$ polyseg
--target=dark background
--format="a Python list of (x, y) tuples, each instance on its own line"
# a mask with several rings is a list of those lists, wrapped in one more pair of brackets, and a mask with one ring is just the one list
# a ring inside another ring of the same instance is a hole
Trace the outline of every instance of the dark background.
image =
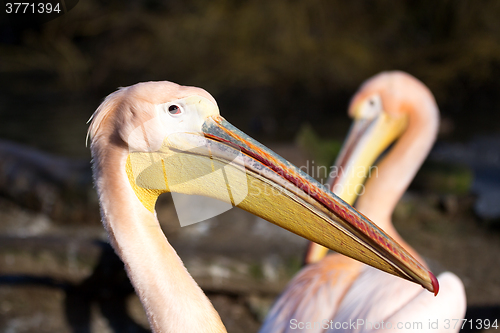
[(500, 48), (500, 4), (496, 1), (247, 1), (89, 1), (82, 1), (67, 14), (46, 24), (33, 24), (32, 28), (14, 29), (4, 19), (0, 32), (0, 70), (1, 136), (69, 156), (89, 156), (83, 145), (87, 120), (104, 96), (119, 87), (150, 80), (167, 80), (186, 85), (201, 86), (215, 96), (224, 117), (260, 140), (291, 141), (302, 123), (309, 122), (324, 137), (344, 138), (347, 128), (346, 108), (350, 97), (364, 80), (380, 71), (397, 69), (407, 71), (427, 84), (436, 97), (446, 123), (442, 139), (463, 141), (478, 133), (494, 133), (500, 130), (499, 100)]

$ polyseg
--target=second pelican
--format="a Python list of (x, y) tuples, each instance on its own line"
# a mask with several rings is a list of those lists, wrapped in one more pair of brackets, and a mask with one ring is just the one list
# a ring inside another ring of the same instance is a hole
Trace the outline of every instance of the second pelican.
[[(306, 258), (308, 265), (292, 280), (271, 310), (260, 332), (264, 333), (305, 332), (420, 332), (424, 331), (441, 332), (459, 332), (461, 325), (461, 320), (465, 314), (466, 300), (463, 284), (457, 276), (448, 272), (439, 275), (440, 293), (435, 297), (406, 282), (338, 254), (329, 255), (323, 259), (328, 249), (311, 242)], [(364, 192), (357, 201), (356, 208), (374, 221), (384, 230), (407, 249), (413, 256), (423, 262), (418, 253), (403, 240), (394, 227), (391, 221), (392, 212), (431, 149), (436, 137), (439, 121), (439, 111), (433, 96), (427, 87), (411, 75), (401, 72), (384, 72), (366, 81), (351, 101), (349, 112), (354, 122), (335, 164), (337, 172), (330, 178), (329, 185), (332, 191), (349, 203), (354, 203), (367, 176), (377, 158), (394, 142), (393, 146), (383, 158), (366, 183)]]

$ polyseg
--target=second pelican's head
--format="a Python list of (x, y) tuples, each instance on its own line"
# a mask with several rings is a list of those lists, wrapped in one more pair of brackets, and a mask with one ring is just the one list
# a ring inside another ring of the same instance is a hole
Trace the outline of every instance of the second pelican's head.
[[(408, 140), (412, 140), (424, 125), (427, 129), (427, 134), (432, 140), (425, 140), (432, 143), (435, 138), (439, 121), (438, 110), (433, 95), (425, 85), (412, 76), (403, 72), (383, 72), (366, 81), (360, 88), (351, 101), (348, 113), (353, 120), (353, 124), (335, 163), (338, 169), (336, 177), (332, 179), (330, 185), (332, 190), (346, 201), (352, 204), (359, 194), (359, 187), (370, 172), (370, 168), (386, 149), (393, 143), (404, 135)], [(425, 157), (432, 146), (427, 143), (427, 147), (422, 147)], [(408, 172), (407, 177), (411, 179), (415, 176)], [(409, 180), (403, 179), (399, 182), (407, 184)], [(414, 161), (417, 166), (423, 161)]]

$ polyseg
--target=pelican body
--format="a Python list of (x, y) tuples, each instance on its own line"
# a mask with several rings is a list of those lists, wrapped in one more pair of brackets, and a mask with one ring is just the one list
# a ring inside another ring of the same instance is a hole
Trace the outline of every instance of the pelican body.
[[(108, 96), (94, 114), (89, 130), (93, 160), (93, 172), (100, 203), (102, 219), (112, 245), (125, 264), (126, 270), (145, 309), (153, 332), (226, 332), (219, 316), (206, 296), (190, 275), (161, 230), (154, 208), (159, 195), (166, 192), (203, 196), (223, 201), (248, 211), (310, 240), (407, 280), (415, 282), (432, 292), (437, 292), (438, 284), (433, 275), (410, 254), (367, 218), (294, 166), (237, 129), (220, 116), (216, 101), (208, 92), (199, 88), (182, 86), (169, 82), (146, 82), (122, 88)], [(211, 176), (223, 168), (225, 173), (222, 182)]]
[[(339, 254), (325, 256), (328, 249), (311, 242), (305, 258), (307, 265), (290, 283), (272, 308), (260, 332), (278, 333), (291, 332), (420, 332), (424, 331), (441, 332), (458, 332), (461, 325), (445, 325), (445, 320), (460, 319), (465, 316), (466, 300), (463, 284), (457, 276), (449, 272), (439, 275), (440, 294), (435, 297), (408, 283)], [(330, 189), (349, 204), (356, 202), (356, 208), (375, 222), (419, 261), (424, 262), (416, 251), (407, 244), (397, 232), (391, 221), (392, 212), (431, 149), (437, 135), (439, 120), (439, 111), (433, 96), (427, 87), (411, 75), (401, 72), (384, 72), (366, 81), (352, 99), (349, 109), (349, 116), (353, 118), (354, 122), (335, 163), (337, 173), (330, 176), (328, 184)], [(373, 170), (372, 165), (392, 143), (393, 145)], [(405, 327), (404, 323), (418, 322), (424, 326)], [(439, 327), (428, 327), (431, 322), (440, 321)], [(357, 325), (344, 325), (355, 320)], [(326, 324), (313, 326), (313, 322)], [(391, 326), (381, 326), (382, 321)], [(363, 186), (369, 172), (370, 177)], [(301, 330), (297, 323), (303, 323)]]

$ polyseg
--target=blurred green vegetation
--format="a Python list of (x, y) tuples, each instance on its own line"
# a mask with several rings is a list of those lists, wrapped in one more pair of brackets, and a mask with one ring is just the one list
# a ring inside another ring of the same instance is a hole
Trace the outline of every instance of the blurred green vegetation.
[(440, 194), (447, 194), (464, 195), (470, 192), (473, 181), (473, 171), (466, 166), (434, 161), (426, 161), (418, 172), (412, 183), (412, 188)]
[[(426, 160), (418, 172), (414, 180), (412, 181), (411, 188), (420, 191), (424, 191), (432, 193), (443, 194), (465, 195), (470, 191), (473, 180), (473, 171), (466, 166), (439, 161)], [(314, 177), (324, 183), (328, 178), (328, 170), (333, 165), (342, 145), (341, 141), (323, 138), (315, 132), (311, 125), (306, 123), (300, 128), (294, 141), (301, 150), (308, 155), (310, 161), (313, 162), (316, 170)]]
[(296, 145), (309, 155), (309, 160), (314, 162), (317, 170), (316, 174), (313, 176), (318, 180), (326, 180), (331, 167), (334, 163), (337, 156), (340, 151), (342, 144), (340, 141), (321, 138), (314, 130), (310, 124), (306, 123), (300, 129), (295, 139)]
[[(101, 98), (118, 87), (146, 80), (166, 80), (203, 87), (217, 98), (225, 116), (257, 136), (291, 140), (303, 122), (311, 122), (320, 134), (340, 138), (346, 133), (349, 122), (345, 116), (348, 99), (365, 79), (383, 70), (399, 69), (407, 71), (419, 78), (434, 92), (445, 117), (451, 120), (454, 138), (461, 138), (480, 130), (500, 131), (500, 125), (498, 100), (500, 63), (500, 2), (496, 0), (390, 1), (340, 1), (312, 0), (308, 1), (220, 0), (209, 1), (181, 0), (84, 0), (63, 17), (34, 28), (12, 33), (3, 24), (0, 48), (0, 74), (3, 78), (0, 86), (4, 92), (15, 92), (19, 95), (51, 91), (75, 92), (89, 95), (94, 109)], [(273, 122), (277, 125), (267, 128), (258, 124)]]
[(439, 95), (444, 92), (441, 88), (462, 76), (477, 80), (491, 79), (492, 69), (500, 60), (500, 1), (387, 1), (287, 1), (283, 0), (267, 1), (257, 0), (241, 2), (232, 0), (198, 1), (106, 1), (88, 0), (80, 2), (70, 13), (59, 19), (42, 26), (39, 32), (25, 31), (21, 45), (2, 45), (0, 70), (4, 72), (36, 69), (58, 73), (61, 83), (74, 87), (104, 83), (117, 73), (138, 74), (142, 78), (166, 77), (207, 87), (216, 92), (235, 86), (287, 86), (299, 82), (311, 92), (340, 86), (354, 88), (363, 80), (381, 70), (396, 68), (410, 71), (422, 79)]

